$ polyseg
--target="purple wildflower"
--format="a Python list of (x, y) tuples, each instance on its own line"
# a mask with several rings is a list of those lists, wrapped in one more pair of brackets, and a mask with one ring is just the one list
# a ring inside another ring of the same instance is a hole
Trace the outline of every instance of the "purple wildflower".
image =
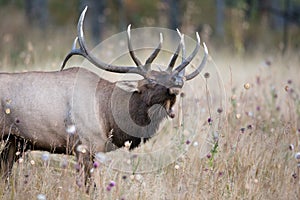
[(213, 124), (212, 123), (213, 120), (211, 118), (207, 118), (209, 119), (207, 120), (209, 124)]
[(117, 184), (113, 181), (110, 181), (109, 185), (111, 188), (115, 186)]
[(107, 191), (111, 191), (111, 187), (109, 186), (107, 186), (106, 189)]
[(245, 128), (243, 127), (240, 129), (241, 133), (244, 133), (245, 132)]
[(98, 163), (100, 162), (95, 161), (93, 164), (94, 169), (95, 168), (98, 168), (100, 164)]
[(206, 157), (209, 159), (211, 158), (211, 154), (209, 152), (209, 155), (208, 153)]

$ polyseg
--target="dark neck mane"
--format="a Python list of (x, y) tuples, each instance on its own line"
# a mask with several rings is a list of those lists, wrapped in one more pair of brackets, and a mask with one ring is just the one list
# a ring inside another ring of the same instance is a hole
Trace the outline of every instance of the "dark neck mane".
[[(123, 146), (125, 141), (132, 141), (131, 148), (135, 148), (140, 144), (141, 138), (147, 139), (152, 137), (156, 133), (158, 129), (160, 124), (167, 116), (165, 109), (160, 105), (156, 105), (150, 106), (144, 101), (141, 94), (136, 92), (132, 93), (127, 92), (123, 90), (118, 90), (116, 98), (113, 97), (112, 106), (112, 110), (114, 114), (113, 118), (114, 122), (117, 118), (119, 120), (110, 128), (114, 130), (112, 134), (113, 136), (112, 141), (115, 145), (119, 147)], [(127, 104), (129, 99), (129, 105)], [(128, 105), (129, 107), (125, 106)], [(127, 118), (130, 117), (131, 119)]]
[(154, 125), (157, 129), (159, 125), (159, 124), (163, 119), (167, 117), (166, 112), (162, 106), (160, 105), (152, 105), (150, 106), (146, 104), (141, 97), (141, 94), (135, 92), (130, 99), (129, 108), (129, 112), (132, 119), (137, 125), (142, 126), (146, 126), (150, 124), (152, 121), (152, 126)]

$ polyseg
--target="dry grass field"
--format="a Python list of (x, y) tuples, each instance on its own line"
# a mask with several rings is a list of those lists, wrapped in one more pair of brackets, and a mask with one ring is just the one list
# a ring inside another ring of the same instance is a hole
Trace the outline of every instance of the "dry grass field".
[[(209, 114), (204, 112), (199, 118), (195, 118), (193, 122), (201, 124), (204, 128), (200, 128), (191, 141), (187, 140), (181, 146), (189, 146), (188, 150), (167, 165), (146, 173), (136, 173), (133, 163), (131, 173), (127, 166), (131, 162), (138, 162), (131, 157), (126, 159), (121, 155), (126, 150), (113, 152), (111, 158), (124, 161), (124, 169), (120, 166), (115, 169), (108, 165), (100, 164), (93, 172), (95, 187), (89, 195), (85, 194), (85, 189), (76, 172), (76, 164), (73, 157), (61, 155), (50, 156), (49, 160), (44, 154), (38, 152), (26, 154), (24, 158), (18, 161), (14, 167), (13, 172), (7, 183), (1, 182), (0, 191), (2, 199), (44, 199), (97, 199), (275, 199), (298, 199), (300, 194), (299, 183), (299, 169), (297, 165), (299, 161), (294, 157), (299, 150), (299, 114), (300, 110), (299, 99), (299, 80), (296, 76), (299, 72), (299, 60), (283, 62), (280, 58), (266, 63), (263, 57), (254, 60), (245, 60), (246, 65), (231, 63), (231, 68), (226, 65), (221, 64), (217, 67), (224, 67), (224, 82), (227, 100), (224, 110), (220, 113), (226, 119), (218, 121), (218, 134), (214, 140), (207, 140), (211, 147), (204, 156), (202, 134), (207, 135), (210, 126), (215, 126), (213, 117), (211, 123), (207, 122)], [(155, 137), (156, 145), (161, 146), (167, 145), (174, 135), (163, 136), (165, 133), (161, 133), (163, 138), (157, 142)], [(190, 104), (194, 116), (202, 109), (194, 109), (195, 105)], [(139, 150), (127, 154), (132, 156)], [(207, 107), (207, 103), (203, 102), (203, 107)], [(176, 127), (170, 130), (174, 133)], [(226, 80), (226, 73), (230, 78)], [(246, 67), (252, 68), (247, 71)], [(178, 133), (184, 135), (183, 131)]]
[[(232, 53), (211, 51), (211, 59), (208, 67), (197, 80), (192, 82), (185, 92), (186, 104), (178, 104), (178, 114), (182, 113), (182, 119), (175, 119), (173, 123), (168, 121), (157, 136), (143, 146), (131, 152), (123, 149), (105, 154), (100, 154), (92, 173), (93, 182), (95, 186), (90, 188), (90, 194), (85, 194), (86, 189), (78, 172), (78, 165), (72, 156), (60, 155), (50, 155), (45, 152), (30, 152), (25, 154), (14, 166), (11, 177), (7, 180), (0, 181), (0, 198), (5, 199), (62, 199), (181, 199), (300, 199), (300, 155), (296, 153), (300, 151), (300, 82), (299, 78), (300, 68), (299, 54), (291, 52), (283, 57), (279, 54), (265, 54), (258, 51), (256, 55), (246, 56), (237, 56)], [(60, 37), (48, 38), (41, 40), (41, 35), (33, 33), (31, 38), (23, 41), (23, 50), (16, 49), (17, 39), (15, 35), (2, 35), (1, 46), (7, 48), (1, 48), (1, 71), (58, 70), (64, 55), (68, 52), (72, 42), (69, 38), (64, 41)], [(204, 73), (211, 68), (210, 77), (204, 77)], [(160, 151), (156, 154), (152, 154), (148, 157), (148, 152), (155, 152), (156, 148)], [(183, 126), (178, 126), (178, 121), (183, 121)], [(76, 59), (71, 62), (76, 63)]]

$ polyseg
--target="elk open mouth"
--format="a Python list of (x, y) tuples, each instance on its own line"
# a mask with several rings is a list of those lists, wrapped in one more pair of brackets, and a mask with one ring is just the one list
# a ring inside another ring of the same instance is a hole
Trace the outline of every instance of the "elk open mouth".
[(166, 111), (168, 116), (171, 118), (175, 118), (175, 113), (174, 108), (175, 107), (171, 106), (171, 101), (169, 100), (167, 100), (165, 106)]
[(182, 88), (175, 87), (171, 87), (173, 88), (169, 88), (169, 93), (172, 94), (178, 95), (180, 93), (181, 89)]

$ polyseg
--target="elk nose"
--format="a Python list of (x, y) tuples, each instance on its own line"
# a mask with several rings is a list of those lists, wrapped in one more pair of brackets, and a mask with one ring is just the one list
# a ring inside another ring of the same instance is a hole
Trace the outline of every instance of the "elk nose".
[(180, 93), (181, 89), (182, 88), (175, 87), (171, 87), (173, 88), (169, 88), (169, 93), (172, 94), (178, 95)]
[(179, 86), (177, 87), (182, 87), (184, 83), (181, 77), (174, 77), (175, 81), (174, 79), (174, 85)]

